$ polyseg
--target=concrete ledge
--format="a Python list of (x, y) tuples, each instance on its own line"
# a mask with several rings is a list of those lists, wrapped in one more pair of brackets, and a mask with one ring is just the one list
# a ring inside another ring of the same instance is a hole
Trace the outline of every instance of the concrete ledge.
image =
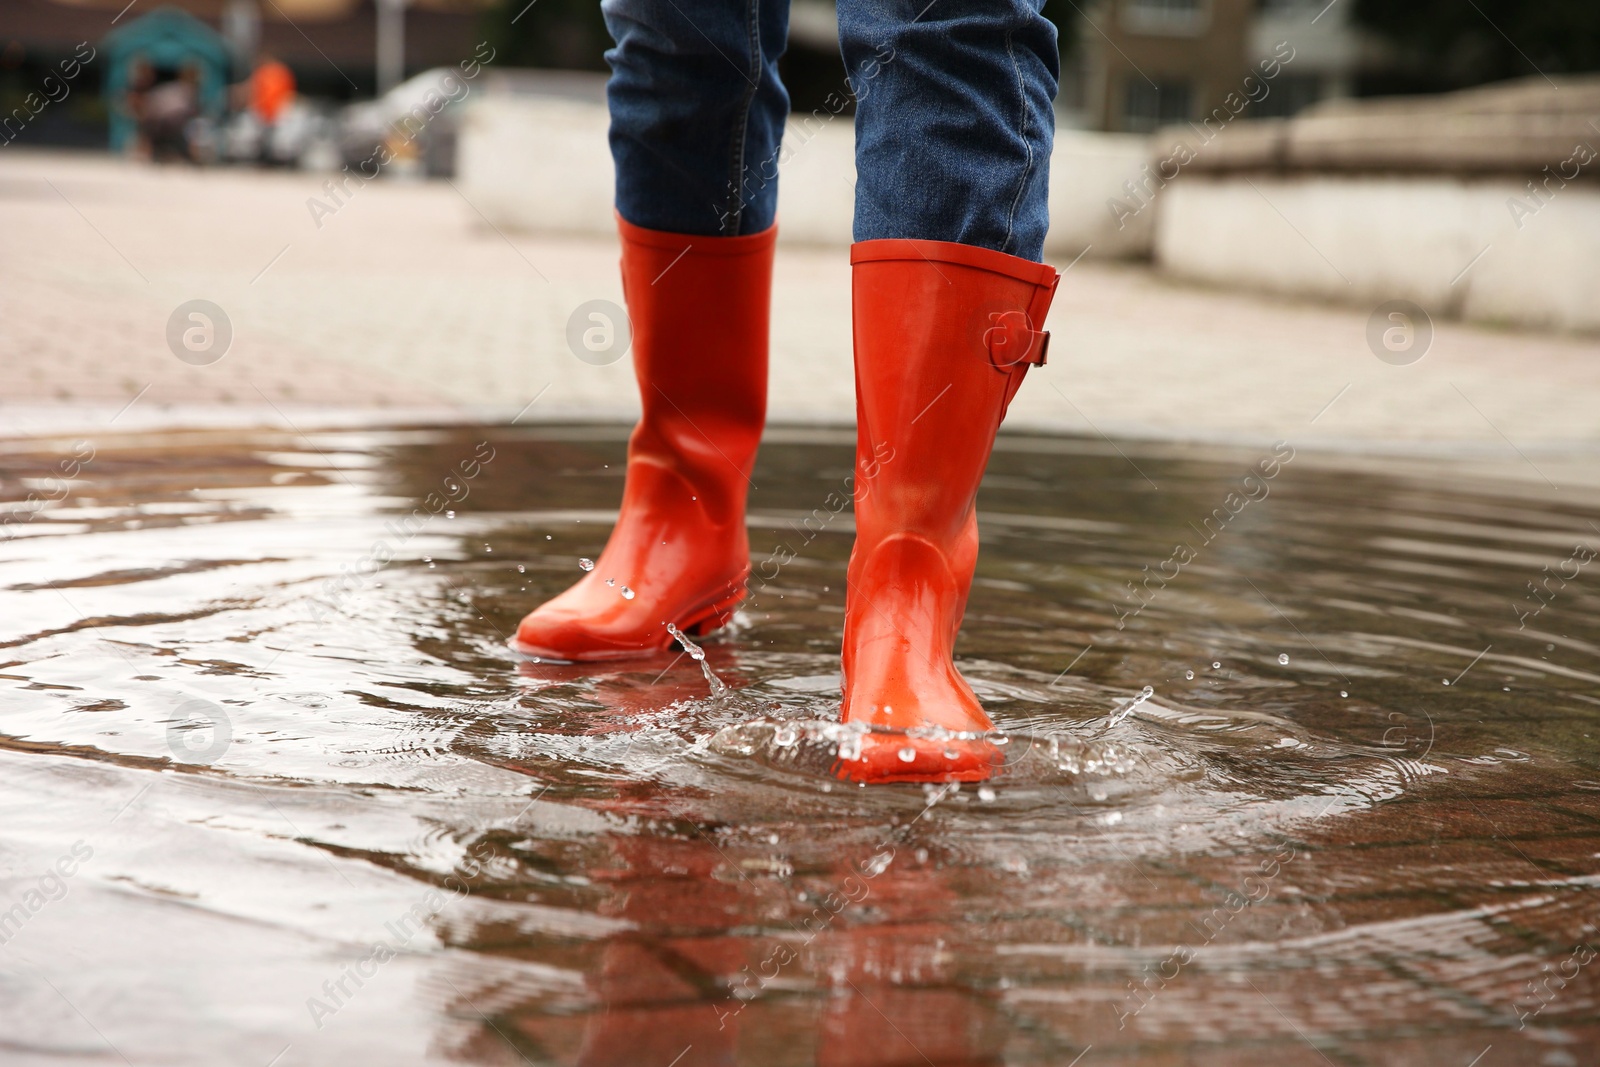
[(1157, 263), (1171, 275), (1200, 282), (1375, 305), (1391, 299), (1412, 299), (1435, 317), (1568, 331), (1600, 331), (1600, 188), (1572, 183), (1538, 200), (1514, 179), (1470, 181), (1436, 177), (1336, 177), (1210, 176), (1193, 174), (1172, 183), (1161, 195), (1156, 242)]
[[(1247, 171), (1438, 174), (1457, 176), (1531, 176), (1569, 160), (1578, 144), (1600, 144), (1600, 128), (1592, 122), (1600, 113), (1600, 76), (1564, 77), (1551, 82), (1537, 77), (1436, 96), (1331, 101), (1288, 120), (1239, 120), (1163, 128), (1156, 138), (1157, 160), (1170, 159), (1181, 143), (1196, 152), (1187, 167), (1197, 172), (1218, 173)], [(1599, 167), (1578, 168), (1591, 180)]]

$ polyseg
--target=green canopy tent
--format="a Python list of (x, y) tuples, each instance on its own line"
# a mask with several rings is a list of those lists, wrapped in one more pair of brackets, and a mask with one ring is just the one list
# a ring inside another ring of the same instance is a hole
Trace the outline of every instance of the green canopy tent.
[(197, 72), (200, 112), (219, 121), (225, 116), (232, 61), (227, 45), (215, 30), (186, 12), (170, 7), (156, 9), (119, 27), (105, 37), (100, 47), (106, 62), (105, 90), (110, 112), (110, 141), (113, 151), (125, 150), (136, 134), (136, 122), (126, 105), (126, 94), (137, 65), (142, 62), (154, 70), (175, 73), (192, 66)]

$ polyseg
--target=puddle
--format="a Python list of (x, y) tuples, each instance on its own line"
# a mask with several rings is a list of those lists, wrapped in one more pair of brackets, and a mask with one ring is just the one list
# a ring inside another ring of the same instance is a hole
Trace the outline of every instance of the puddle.
[(520, 616), (598, 557), (622, 483), (623, 434), (612, 429), (462, 429), (330, 433), (206, 432), (0, 444), (0, 496), (11, 503), (0, 551), (0, 1038), (6, 1063), (277, 1063), (700, 1064), (1445, 1063), (1593, 1064), (1600, 1041), (1600, 597), (1600, 508), (1555, 491), (1276, 453), (1004, 438), (980, 500), (984, 544), (958, 657), (997, 725), (1004, 772), (985, 785), (857, 787), (827, 773), (859, 735), (838, 725), (838, 660), (851, 515), (830, 509), (852, 467), (847, 435), (777, 432), (756, 469), (750, 527), (760, 586), (728, 630), (644, 661), (581, 666), (530, 662), (505, 646)]

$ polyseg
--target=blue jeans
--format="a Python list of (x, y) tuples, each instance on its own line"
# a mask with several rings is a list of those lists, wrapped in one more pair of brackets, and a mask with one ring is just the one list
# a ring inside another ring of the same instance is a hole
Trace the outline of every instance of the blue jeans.
[[(857, 98), (854, 239), (911, 238), (965, 243), (1039, 261), (1048, 224), (1047, 189), (1059, 60), (1055, 27), (1040, 14), (1041, 0), (837, 0), (841, 49), (848, 77), (814, 116), (795, 116), (812, 129), (846, 107), (849, 92)], [(612, 72), (608, 87), (618, 212), (634, 225), (679, 233), (730, 236), (764, 231), (775, 221), (779, 154), (790, 102), (776, 70), (788, 36), (788, 0), (602, 0), (602, 10), (616, 46), (606, 53)]]

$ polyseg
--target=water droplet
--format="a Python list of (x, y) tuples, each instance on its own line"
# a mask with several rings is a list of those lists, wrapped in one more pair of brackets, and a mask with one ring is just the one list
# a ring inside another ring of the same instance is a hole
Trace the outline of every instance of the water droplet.
[(1191, 669), (1185, 671), (1185, 678), (1188, 680), (1193, 680), (1195, 676), (1195, 672)]
[(700, 666), (710, 689), (710, 696), (714, 698), (720, 696), (728, 691), (728, 686), (711, 669), (710, 665), (706, 662), (704, 650), (689, 638), (671, 622), (665, 624), (668, 632)]
[(546, 533), (545, 538), (547, 540), (553, 540), (553, 536)]
[(446, 515), (447, 519), (453, 519), (456, 514), (454, 510), (447, 510)]
[(623, 598), (630, 600), (634, 598), (636, 594), (628, 586), (623, 586), (620, 591)]
[(586, 572), (592, 571), (595, 565), (593, 560), (586, 558), (580, 558), (579, 563), (580, 569)]
[(492, 553), (493, 551), (492, 547), (486, 543), (484, 546), (484, 551), (487, 553)]
[(1341, 690), (1340, 693), (1341, 698), (1348, 698), (1349, 695), (1347, 691)]
[(977, 791), (977, 795), (980, 801), (987, 803), (995, 801), (996, 793), (992, 787), (986, 786), (980, 786)]
[(953, 761), (957, 758), (958, 754), (956, 751), (947, 749), (943, 753), (944, 758), (948, 761)]
[(908, 763), (914, 761), (916, 757), (916, 753), (913, 747), (907, 746), (899, 750), (897, 755), (900, 760)]
[(435, 563), (429, 560), (427, 564), (429, 569), (435, 569)]
[(518, 573), (525, 573), (526, 571), (525, 565), (519, 564), (517, 568)]
[(1278, 657), (1278, 663), (1281, 665), (1287, 665), (1289, 662), (1289, 656), (1284, 653), (1280, 653)]
[(1212, 664), (1212, 669), (1220, 669), (1222, 665), (1221, 665), (1220, 661), (1214, 661)]
[(608, 578), (604, 580), (606, 585), (609, 587), (614, 587), (616, 583), (614, 578)]

